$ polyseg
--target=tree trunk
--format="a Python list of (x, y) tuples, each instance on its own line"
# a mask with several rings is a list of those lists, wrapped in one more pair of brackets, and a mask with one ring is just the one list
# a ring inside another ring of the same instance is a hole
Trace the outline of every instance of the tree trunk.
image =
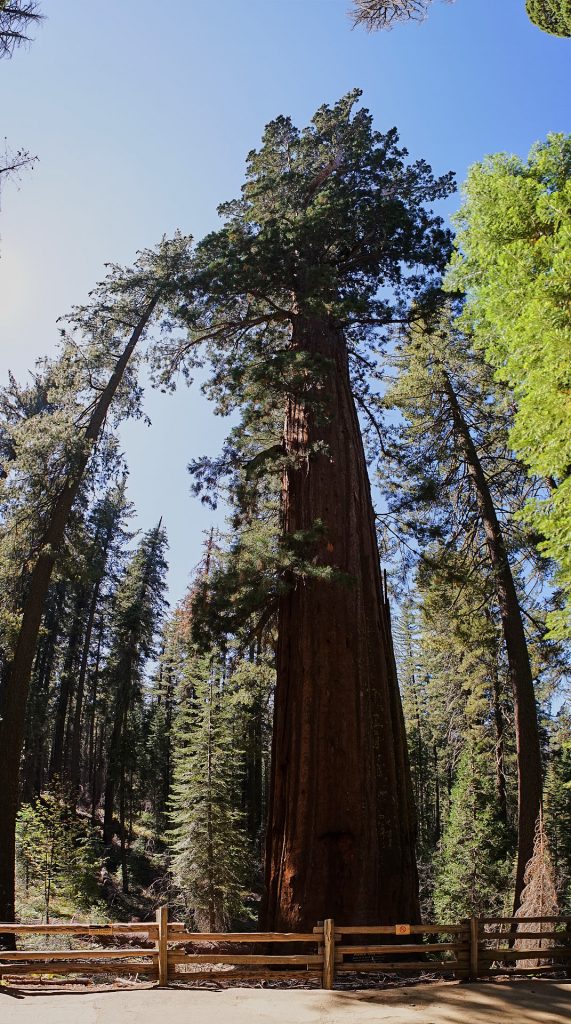
[(25, 730), (26, 708), (31, 674), (45, 602), (56, 558), (63, 540), (69, 517), (91, 454), (101, 432), (110, 406), (122, 380), (130, 358), (154, 311), (160, 296), (158, 290), (141, 316), (116, 364), (109, 380), (97, 401), (84, 434), (85, 448), (54, 502), (50, 519), (31, 573), (13, 656), (5, 667), (0, 689), (0, 817), (3, 833), (0, 849), (0, 920), (14, 922), (15, 905), (15, 828), (18, 805), (20, 764)]
[(508, 662), (509, 675), (514, 697), (514, 710), (518, 779), (518, 849), (514, 901), (514, 914), (519, 907), (526, 864), (533, 854), (535, 827), (540, 812), (542, 795), (542, 766), (537, 711), (533, 681), (521, 611), (500, 525), (486, 478), (473, 441), (450, 379), (444, 373), (445, 389), (451, 409), (454, 425), (475, 495), (485, 534), (488, 551), (493, 572)]
[(63, 772), (65, 753), (66, 724), (75, 681), (76, 666), (82, 634), (86, 595), (82, 585), (75, 599), (71, 630), (68, 637), (66, 653), (59, 683), (59, 689), (54, 718), (54, 729), (50, 759), (49, 774), (50, 781), (52, 785), (56, 779), (60, 788), (63, 783)]
[(132, 682), (130, 661), (127, 662), (118, 680), (118, 688), (113, 710), (113, 725), (107, 755), (107, 766), (104, 799), (103, 841), (106, 846), (111, 846), (115, 832), (114, 818), (117, 789), (123, 774), (125, 749), (124, 738), (131, 695)]
[[(296, 397), (289, 398), (285, 424), (285, 451), (293, 458), (283, 477), (283, 524), (286, 535), (309, 530), (320, 520), (325, 531), (317, 546), (313, 564), (338, 570), (346, 576), (337, 580), (299, 579), (280, 601), (274, 729), (266, 860), (266, 893), (262, 915), (265, 927), (274, 930), (308, 930), (319, 920), (332, 917), (341, 923), (365, 924), (419, 920), (418, 883), (415, 855), (416, 824), (406, 742), (387, 606), (383, 595), (373, 509), (360, 430), (350, 386), (346, 343), (342, 332), (326, 320), (298, 316), (294, 325), (293, 346), (299, 351), (325, 361), (319, 398), (326, 401), (326, 417)], [(328, 450), (310, 454), (309, 446), (324, 442)]]
[(33, 686), (27, 708), (27, 718), (23, 770), (23, 787), (22, 798), (27, 804), (41, 794), (47, 769), (48, 746), (47, 742), (48, 722), (47, 711), (58, 637), (61, 630), (61, 619), (65, 596), (65, 584), (61, 580), (56, 585), (44, 622), (46, 633), (38, 649), (32, 682)]
[(87, 667), (95, 617), (102, 576), (94, 584), (89, 608), (82, 653), (81, 661), (79, 669), (73, 725), (69, 769), (70, 793), (73, 801), (77, 802), (80, 786), (81, 725)]

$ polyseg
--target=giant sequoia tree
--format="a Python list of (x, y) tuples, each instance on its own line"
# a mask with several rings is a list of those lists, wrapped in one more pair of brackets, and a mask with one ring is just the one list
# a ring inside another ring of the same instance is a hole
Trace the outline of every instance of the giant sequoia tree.
[(376, 334), (396, 319), (406, 317), (412, 299), (429, 286), (446, 258), (449, 237), (427, 205), (451, 193), (451, 176), (435, 179), (426, 162), (408, 164), (394, 128), (385, 135), (374, 131), (368, 111), (352, 111), (359, 94), (355, 90), (332, 107), (322, 106), (307, 129), (300, 131), (284, 116), (267, 126), (260, 151), (250, 153), (241, 198), (220, 208), (225, 225), (197, 246), (187, 318), (191, 329), (186, 351), (205, 340), (215, 369), (209, 386), (223, 411), (240, 406), (243, 424), (216, 469), (234, 476), (235, 492), (243, 502), (257, 493), (266, 501), (269, 482), (281, 492), (280, 535), (270, 546), (268, 559), (277, 571), (273, 592), (278, 618), (277, 680), (266, 864), (265, 925), (274, 928), (304, 927), (326, 915), (353, 922), (412, 920), (418, 915), (414, 813), (404, 732), (387, 609), (382, 592), (373, 508), (354, 395), (357, 386), (352, 364), (372, 359)]

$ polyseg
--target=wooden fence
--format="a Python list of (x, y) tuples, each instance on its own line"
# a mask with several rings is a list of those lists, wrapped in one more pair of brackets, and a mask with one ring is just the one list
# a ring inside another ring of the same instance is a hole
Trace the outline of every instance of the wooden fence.
[[(69, 942), (71, 938), (91, 941), (90, 947), (0, 950), (0, 977), (120, 975), (141, 976), (165, 986), (172, 982), (296, 979), (300, 982), (313, 981), (328, 989), (347, 974), (387, 975), (416, 974), (446, 976), (469, 980), (496, 975), (570, 969), (571, 956), (571, 918), (476, 918), (455, 924), (339, 926), (331, 919), (321, 922), (309, 933), (256, 932), (212, 933), (187, 932), (183, 923), (168, 923), (168, 907), (159, 908), (155, 922), (99, 925), (73, 924), (0, 924), (0, 933), (20, 936), (41, 935)], [(535, 948), (522, 950), (514, 947), (515, 940), (533, 939)], [(522, 965), (529, 961), (540, 961), (536, 966)]]

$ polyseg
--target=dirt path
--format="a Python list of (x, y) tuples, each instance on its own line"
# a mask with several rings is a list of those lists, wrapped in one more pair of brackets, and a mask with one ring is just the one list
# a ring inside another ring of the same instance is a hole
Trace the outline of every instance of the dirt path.
[(548, 981), (462, 985), (455, 983), (426, 985), (397, 990), (328, 993), (324, 991), (235, 989), (217, 992), (205, 991), (141, 989), (116, 991), (86, 990), (71, 992), (30, 989), (24, 991), (0, 989), (0, 1024), (157, 1024), (374, 1024), (489, 1024), (571, 1024), (571, 983)]

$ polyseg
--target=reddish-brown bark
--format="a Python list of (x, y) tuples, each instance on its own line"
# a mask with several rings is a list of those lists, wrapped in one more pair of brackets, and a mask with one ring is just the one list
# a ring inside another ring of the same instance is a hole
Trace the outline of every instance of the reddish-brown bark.
[[(264, 925), (270, 929), (305, 930), (324, 917), (334, 917), (340, 924), (419, 920), (418, 885), (415, 857), (415, 817), (403, 719), (392, 644), (389, 615), (382, 588), (374, 516), (362, 440), (350, 385), (347, 348), (343, 333), (327, 320), (298, 316), (294, 324), (293, 344), (298, 350), (328, 360), (320, 396), (326, 414), (316, 414), (314, 403), (289, 398), (285, 427), (285, 448), (296, 460), (285, 472), (283, 496), (284, 529), (288, 534), (311, 529), (319, 519), (325, 530), (315, 555), (315, 565), (335, 567), (346, 576), (343, 580), (298, 579), (280, 603), (274, 731), (267, 842)], [(323, 442), (328, 450), (307, 456), (308, 447)]]

